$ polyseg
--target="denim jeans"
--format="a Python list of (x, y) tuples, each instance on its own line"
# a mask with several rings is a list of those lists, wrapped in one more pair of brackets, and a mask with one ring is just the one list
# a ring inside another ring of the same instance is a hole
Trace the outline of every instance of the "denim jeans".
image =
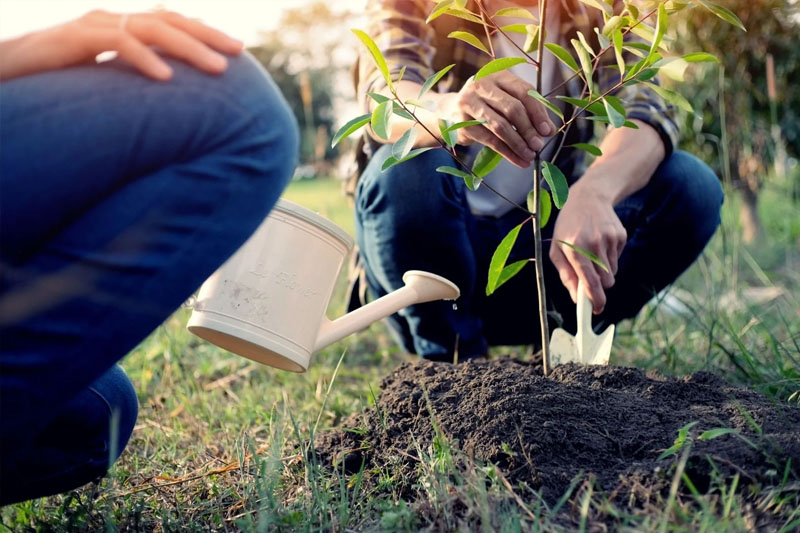
[(114, 364), (166, 319), (207, 277), (241, 245), (265, 217), (290, 179), (297, 158), (298, 138), (295, 120), (273, 81), (251, 56), (229, 58), (229, 69), (221, 76), (210, 76), (170, 59), (175, 76), (169, 83), (152, 82), (121, 62), (87, 65), (14, 79), (0, 84), (0, 166), (2, 173), (0, 204), (0, 267), (0, 503), (4, 504), (75, 488), (103, 474), (128, 441), (136, 418), (136, 396), (126, 375)]
[[(483, 355), (489, 345), (541, 344), (534, 267), (528, 266), (489, 297), (485, 295), (488, 267), (496, 246), (508, 232), (527, 217), (517, 209), (499, 218), (472, 215), (467, 204), (464, 180), (434, 171), (439, 165), (458, 166), (444, 150), (433, 150), (382, 172), (380, 166), (391, 153), (391, 146), (383, 146), (376, 152), (359, 180), (356, 195), (356, 240), (365, 263), (366, 277), (371, 293), (377, 297), (402, 286), (402, 273), (412, 269), (428, 270), (448, 278), (461, 288), (461, 297), (454, 306), (451, 302), (431, 302), (410, 307), (389, 318), (393, 333), (404, 350), (434, 360), (451, 360), (457, 341), (460, 360)], [(595, 328), (635, 316), (648, 300), (673, 281), (697, 258), (719, 225), (723, 193), (718, 179), (704, 163), (687, 153), (676, 151), (660, 165), (646, 186), (614, 207), (629, 236), (619, 260), (615, 286), (607, 291), (607, 304), (602, 314), (593, 318)], [(555, 216), (543, 230), (544, 269), (550, 327), (558, 325), (575, 331), (575, 307), (548, 257)], [(533, 239), (530, 223), (521, 232), (507, 263), (533, 257)]]

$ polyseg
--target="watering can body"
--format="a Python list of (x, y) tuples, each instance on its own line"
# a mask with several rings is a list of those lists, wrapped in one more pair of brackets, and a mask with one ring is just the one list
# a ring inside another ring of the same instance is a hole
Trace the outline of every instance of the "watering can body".
[(301, 373), (308, 368), (312, 353), (409, 305), (440, 299), (454, 299), (458, 297), (458, 288), (445, 279), (425, 272), (413, 271), (406, 273), (404, 287), (334, 321), (327, 320), (326, 313), (340, 270), (353, 246), (353, 240), (344, 230), (308, 209), (280, 199), (270, 214), (246, 243), (203, 284), (197, 296), (187, 328), (194, 334), (229, 351), (273, 367)]

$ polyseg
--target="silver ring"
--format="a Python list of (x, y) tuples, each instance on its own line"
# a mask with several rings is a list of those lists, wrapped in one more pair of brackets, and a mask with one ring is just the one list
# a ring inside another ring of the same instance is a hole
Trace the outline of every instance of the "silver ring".
[(125, 31), (126, 26), (128, 21), (129, 14), (125, 13), (120, 18), (118, 27), (120, 31)]

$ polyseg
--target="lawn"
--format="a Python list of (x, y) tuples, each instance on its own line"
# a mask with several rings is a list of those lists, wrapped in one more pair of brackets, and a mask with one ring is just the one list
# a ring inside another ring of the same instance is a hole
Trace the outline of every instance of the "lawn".
[[(601, 522), (620, 530), (715, 531), (756, 530), (759, 516), (770, 516), (775, 530), (790, 531), (800, 529), (800, 478), (795, 477), (798, 465), (790, 465), (773, 486), (745, 486), (745, 476), (715, 480), (707, 491), (697, 493), (681, 475), (680, 462), (669, 473), (675, 485), (659, 506), (637, 514), (621, 510), (605, 495), (575, 489), (555, 505), (545, 503), (534, 492), (502, 481), (490, 465), (476, 465), (464, 472), (457, 444), (438, 434), (437, 448), (421, 457), (419, 480), (414, 490), (401, 493), (391, 489), (392, 473), (362, 471), (352, 474), (320, 465), (313, 452), (314, 436), (341, 425), (350, 414), (374, 408), (382, 379), (410, 357), (394, 347), (382, 323), (329, 347), (315, 357), (307, 374), (291, 374), (267, 368), (204, 343), (184, 330), (189, 311), (182, 308), (121, 362), (139, 392), (140, 416), (129, 446), (110, 474), (101, 482), (64, 495), (8, 506), (0, 510), (3, 528), (13, 531), (128, 531), (407, 530), (528, 531), (599, 530)], [(729, 194), (722, 227), (703, 256), (663, 299), (648, 306), (636, 319), (620, 325), (611, 362), (679, 376), (703, 369), (764, 394), (778, 405), (800, 404), (800, 217), (798, 207), (778, 184), (764, 194), (761, 205), (768, 236), (754, 246), (744, 246), (738, 237), (735, 198)], [(352, 233), (351, 212), (335, 179), (294, 181), (284, 196), (324, 214)], [(496, 347), (493, 352), (530, 360), (530, 347)], [(342, 288), (332, 303), (331, 315), (340, 313)]]

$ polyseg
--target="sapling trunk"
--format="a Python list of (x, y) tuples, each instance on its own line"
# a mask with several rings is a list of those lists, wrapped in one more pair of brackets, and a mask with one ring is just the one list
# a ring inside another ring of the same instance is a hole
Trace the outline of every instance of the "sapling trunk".
[[(549, 373), (550, 366), (549, 331), (546, 306), (546, 292), (545, 288), (542, 249), (542, 238), (540, 196), (541, 170), (541, 151), (536, 153), (533, 186), (533, 202), (536, 215), (533, 225), (536, 278), (538, 297), (538, 306), (541, 336), (543, 372), (546, 377)], [(543, 54), (545, 35), (545, 27), (547, 0), (541, 0), (539, 14), (539, 28), (537, 85), (536, 90), (542, 95), (542, 76)]]

